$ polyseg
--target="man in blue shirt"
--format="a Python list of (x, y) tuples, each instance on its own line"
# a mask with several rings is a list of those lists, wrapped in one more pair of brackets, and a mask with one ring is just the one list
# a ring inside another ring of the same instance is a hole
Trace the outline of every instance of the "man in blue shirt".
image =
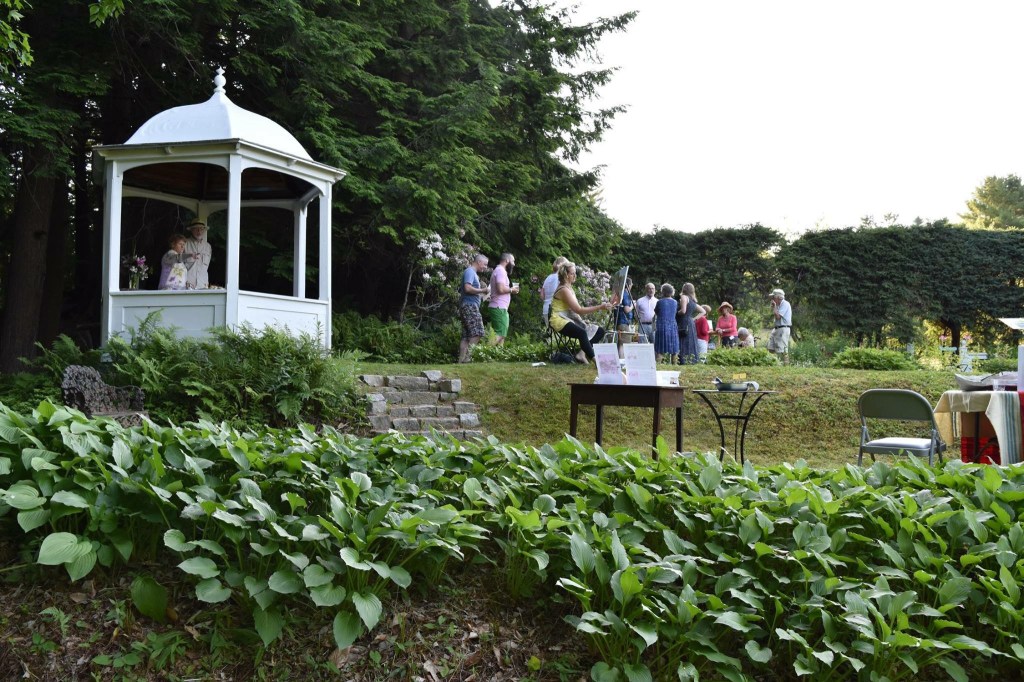
[(487, 257), (481, 254), (476, 256), (470, 266), (464, 271), (460, 287), (460, 294), (459, 315), (462, 325), (462, 334), (458, 362), (467, 363), (471, 361), (471, 348), (484, 336), (484, 325), (480, 311), (481, 295), (488, 293), (488, 288), (481, 286), (479, 275), (487, 266), (488, 261)]
[(792, 321), (792, 311), (790, 303), (785, 300), (785, 292), (781, 289), (774, 289), (771, 294), (771, 304), (774, 321), (774, 326), (769, 337), (767, 347), (769, 351), (776, 354), (782, 364), (788, 364), (788, 358)]

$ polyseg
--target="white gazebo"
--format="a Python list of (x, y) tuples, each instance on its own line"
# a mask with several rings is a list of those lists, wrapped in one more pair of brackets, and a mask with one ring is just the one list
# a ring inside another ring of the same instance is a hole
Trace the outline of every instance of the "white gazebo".
[[(103, 278), (102, 342), (135, 326), (151, 312), (161, 310), (161, 324), (174, 327), (183, 335), (203, 337), (214, 327), (236, 328), (247, 323), (258, 329), (271, 325), (320, 336), (325, 348), (330, 348), (331, 198), (333, 184), (345, 176), (344, 171), (313, 161), (298, 141), (279, 124), (233, 104), (225, 94), (223, 70), (218, 68), (213, 96), (204, 103), (172, 108), (149, 119), (125, 144), (97, 146), (95, 150), (104, 159), (105, 197)], [(198, 290), (121, 290), (122, 200), (132, 197), (167, 202), (186, 208), (203, 221), (218, 211), (226, 211), (225, 288)], [(239, 290), (239, 266), (243, 208), (269, 208), (290, 210), (293, 217), (293, 290), (290, 296)], [(318, 290), (315, 297), (306, 294), (307, 218), (314, 200), (318, 218)]]

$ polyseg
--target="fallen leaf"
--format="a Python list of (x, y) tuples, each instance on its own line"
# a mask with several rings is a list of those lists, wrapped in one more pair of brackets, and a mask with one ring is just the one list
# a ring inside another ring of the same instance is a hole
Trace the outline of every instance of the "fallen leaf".
[(82, 604), (88, 602), (89, 598), (86, 594), (82, 593), (71, 593), (69, 596), (70, 600), (78, 604)]
[(483, 656), (483, 651), (478, 649), (467, 656), (463, 661), (463, 665), (467, 667), (471, 667), (478, 664), (481, 660)]
[(344, 649), (336, 648), (329, 657), (329, 660), (335, 667), (340, 669), (344, 663), (346, 663), (351, 652), (352, 646), (349, 646)]
[(185, 625), (184, 628), (186, 632), (192, 636), (195, 641), (200, 641), (201, 636), (198, 630), (193, 626), (189, 625)]
[(439, 682), (440, 680), (439, 672), (433, 662), (429, 660), (423, 662), (423, 666), (424, 670), (430, 675), (431, 679), (435, 682)]
[(503, 667), (503, 664), (501, 654), (499, 649), (496, 645), (493, 649), (493, 652), (496, 660), (499, 667)]

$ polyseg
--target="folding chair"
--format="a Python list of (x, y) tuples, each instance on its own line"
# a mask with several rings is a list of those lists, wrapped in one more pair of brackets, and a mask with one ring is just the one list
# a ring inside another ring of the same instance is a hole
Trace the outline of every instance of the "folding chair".
[(577, 339), (555, 332), (549, 323), (546, 328), (548, 345), (554, 350), (552, 352), (564, 353), (574, 357), (581, 349), (579, 341)]
[[(938, 454), (940, 465), (943, 461), (942, 452), (948, 447), (940, 438), (931, 405), (925, 397), (915, 391), (900, 389), (871, 389), (863, 392), (858, 401), (858, 407), (861, 423), (861, 438), (858, 456), (858, 465), (862, 464), (863, 455), (868, 452), (874, 462), (876, 454), (911, 454), (921, 457), (927, 455), (929, 464), (932, 464), (933, 455)], [(930, 427), (930, 437), (888, 437), (871, 440), (867, 424), (868, 419), (926, 422)]]

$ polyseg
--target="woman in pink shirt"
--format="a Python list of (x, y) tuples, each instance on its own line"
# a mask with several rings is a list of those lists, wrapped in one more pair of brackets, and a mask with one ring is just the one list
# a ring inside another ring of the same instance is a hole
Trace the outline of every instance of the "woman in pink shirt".
[(733, 307), (730, 303), (726, 301), (719, 306), (718, 311), (720, 315), (717, 321), (714, 332), (720, 337), (720, 347), (733, 347), (737, 344), (738, 324), (737, 317), (733, 314)]
[(707, 317), (711, 311), (711, 307), (707, 305), (698, 306), (703, 309), (706, 314), (695, 320), (695, 324), (697, 351), (698, 362), (706, 362), (711, 332), (710, 324)]

